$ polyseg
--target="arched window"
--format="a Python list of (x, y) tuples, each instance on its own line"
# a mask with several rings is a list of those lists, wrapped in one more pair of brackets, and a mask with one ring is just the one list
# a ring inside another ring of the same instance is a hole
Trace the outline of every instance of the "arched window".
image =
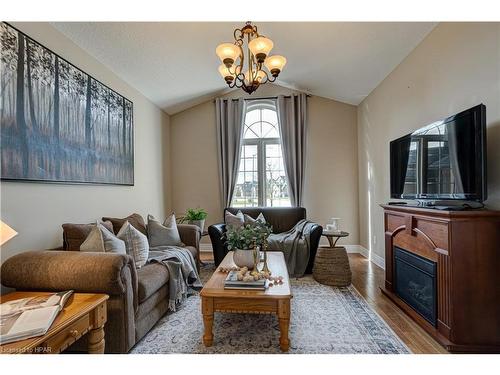
[(247, 106), (246, 111), (238, 177), (233, 196), (232, 206), (241, 207), (268, 206), (272, 207), (281, 206), (291, 206), (288, 191), (288, 185), (285, 173), (284, 164), (281, 147), (281, 142), (275, 102), (268, 100), (251, 101)]

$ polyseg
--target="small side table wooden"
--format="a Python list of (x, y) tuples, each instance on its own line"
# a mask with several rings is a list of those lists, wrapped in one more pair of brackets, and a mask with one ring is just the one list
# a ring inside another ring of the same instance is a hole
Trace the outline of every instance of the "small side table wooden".
[[(104, 331), (104, 326), (107, 320), (107, 315), (106, 302), (109, 297), (105, 294), (79, 293), (74, 293), (71, 299), (67, 303), (62, 311), (58, 315), (48, 332), (44, 335), (2, 345), (0, 345), (0, 353), (4, 354), (45, 353), (60, 353), (84, 335), (88, 333), (88, 353), (93, 354), (99, 354), (104, 353), (105, 346)], [(49, 294), (45, 292), (14, 292), (0, 297), (1, 303), (17, 299)]]
[(338, 232), (333, 232), (323, 231), (322, 235), (328, 239), (329, 245), (332, 248), (336, 247), (336, 244), (337, 242), (340, 238), (349, 236), (349, 233), (347, 232), (342, 231)]

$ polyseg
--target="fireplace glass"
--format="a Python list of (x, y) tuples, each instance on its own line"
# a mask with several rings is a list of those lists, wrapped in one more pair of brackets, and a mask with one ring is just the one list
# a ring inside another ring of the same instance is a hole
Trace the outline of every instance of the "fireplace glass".
[(407, 251), (398, 247), (394, 247), (395, 290), (397, 295), (434, 326), (436, 326), (437, 314), (437, 296), (436, 277), (437, 271), (436, 263)]

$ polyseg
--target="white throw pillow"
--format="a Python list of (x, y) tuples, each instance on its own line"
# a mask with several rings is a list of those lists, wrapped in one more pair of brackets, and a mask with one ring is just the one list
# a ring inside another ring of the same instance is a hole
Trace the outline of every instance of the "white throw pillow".
[(122, 254), (126, 254), (126, 249), (124, 241), (118, 238), (101, 224), (97, 221), (96, 224), (80, 247), (80, 251), (87, 252), (106, 252)]
[(120, 229), (116, 236), (118, 238), (124, 241), (126, 249), (127, 254), (133, 257), (135, 264), (136, 268), (140, 268), (146, 264), (148, 258), (149, 252), (149, 244), (147, 236), (145, 235), (133, 226), (127, 221), (126, 221)]
[(161, 246), (185, 246), (181, 241), (179, 232), (178, 230), (174, 213), (173, 213), (165, 219), (163, 225), (151, 215), (148, 215), (148, 235), (149, 243), (150, 247)]
[(235, 228), (237, 228), (242, 227), (245, 223), (245, 219), (243, 214), (240, 209), (235, 216), (230, 212), (229, 211), (225, 211), (225, 223), (226, 225), (230, 225)]
[(266, 222), (266, 220), (262, 212), (259, 214), (256, 219), (254, 219), (250, 216), (246, 214), (244, 215), (245, 221), (245, 225), (254, 223), (255, 222), (259, 222), (263, 224), (267, 223)]

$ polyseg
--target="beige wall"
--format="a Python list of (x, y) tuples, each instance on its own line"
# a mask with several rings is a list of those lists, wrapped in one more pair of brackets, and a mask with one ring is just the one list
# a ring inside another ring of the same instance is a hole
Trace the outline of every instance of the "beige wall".
[(19, 235), (1, 248), (1, 260), (23, 251), (51, 248), (62, 245), (62, 235), (61, 224), (65, 222), (90, 222), (104, 215), (123, 217), (135, 211), (145, 215), (149, 213), (163, 217), (170, 209), (169, 149), (169, 116), (159, 109), (139, 93), (49, 25), (45, 23), (14, 23), (15, 26), (129, 99), (134, 103), (135, 146), (135, 186), (103, 186), (2, 182), (0, 186), (1, 198), (1, 218), (18, 231)]
[(440, 23), (420, 44), (358, 107), (359, 204), (360, 243), (380, 256), (384, 257), (383, 211), (378, 205), (389, 201), (389, 141), (425, 125), (481, 103), (487, 106), (488, 146), (488, 184), (489, 198), (486, 204), (491, 208), (500, 209), (500, 27), (498, 23)]
[[(342, 227), (352, 234), (344, 243), (349, 244), (358, 244), (357, 146), (356, 117), (356, 107), (324, 98), (314, 96), (309, 98), (308, 141), (306, 159), (306, 172), (304, 198), (304, 205), (307, 209), (309, 218), (323, 224), (332, 217), (342, 217)], [(215, 110), (213, 101), (208, 101), (171, 116), (172, 194), (173, 209), (179, 213), (185, 212), (186, 208), (199, 206), (206, 208), (209, 214), (207, 225), (222, 221), (222, 207), (220, 195), (216, 147), (216, 135)], [(275, 85), (262, 86), (251, 98), (289, 94), (294, 91)], [(243, 94), (239, 89), (224, 96), (236, 98)]]

